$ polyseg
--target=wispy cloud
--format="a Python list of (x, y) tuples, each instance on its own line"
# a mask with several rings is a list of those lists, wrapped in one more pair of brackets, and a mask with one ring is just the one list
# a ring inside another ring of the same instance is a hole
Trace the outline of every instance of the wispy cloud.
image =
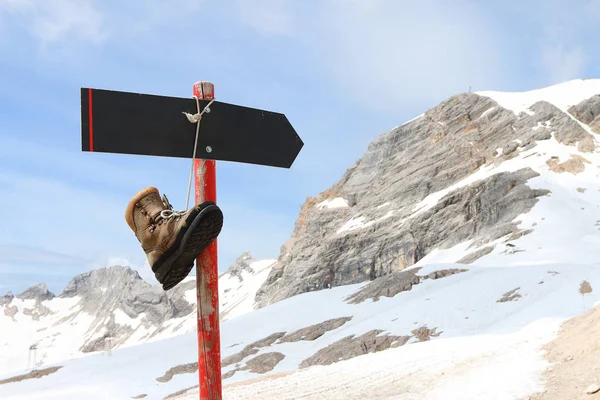
[(18, 293), (33, 285), (40, 283), (46, 283), (51, 290), (56, 292), (62, 290), (68, 281), (76, 275), (91, 267), (91, 262), (86, 258), (21, 244), (1, 244), (0, 249), (0, 286), (2, 292), (10, 288), (13, 292)]
[(540, 65), (550, 82), (557, 83), (577, 78), (582, 78), (588, 62), (587, 55), (581, 46), (576, 46), (569, 48), (561, 44), (544, 46), (540, 56)]
[(49, 265), (61, 265), (81, 267), (83, 265), (89, 264), (90, 260), (83, 257), (73, 256), (69, 254), (65, 254), (24, 245), (6, 245), (0, 244), (0, 263), (8, 264), (11, 263), (43, 263)]
[[(331, 0), (319, 3), (320, 7), (310, 7), (298, 13), (276, 7), (277, 14), (295, 17), (292, 21), (283, 20), (286, 26), (296, 25), (294, 38), (311, 54), (307, 62), (318, 64), (331, 81), (337, 84), (349, 100), (375, 110), (392, 111), (411, 104), (415, 108), (429, 106), (448, 96), (468, 90), (469, 86), (477, 87), (500, 86), (512, 76), (511, 60), (503, 59), (504, 44), (495, 29), (498, 25), (476, 3), (463, 1), (451, 4), (436, 0), (417, 2), (379, 0), (371, 2)], [(258, 30), (265, 25), (258, 18), (254, 25)], [(292, 3), (284, 3), (290, 9)]]
[(55, 0), (51, 1), (31, 0), (0, 0), (0, 12), (10, 16), (11, 21), (15, 22), (27, 31), (30, 35), (38, 40), (44, 46), (65, 41), (78, 41), (97, 44), (101, 43), (109, 37), (103, 26), (104, 16), (95, 6), (92, 0)]

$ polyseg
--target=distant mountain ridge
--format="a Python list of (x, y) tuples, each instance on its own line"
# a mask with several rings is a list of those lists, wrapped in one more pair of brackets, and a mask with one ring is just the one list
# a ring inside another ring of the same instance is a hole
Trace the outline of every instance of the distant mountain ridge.
[[(114, 266), (94, 270), (74, 276), (58, 296), (50, 292), (44, 283), (35, 285), (16, 295), (8, 293), (0, 297), (0, 343), (4, 345), (0, 358), (0, 373), (26, 368), (29, 346), (37, 346), (37, 363), (41, 365), (94, 352), (100, 352), (183, 334), (197, 329), (196, 308), (196, 284), (194, 276), (190, 276), (172, 290), (166, 292), (158, 285), (153, 286), (142, 279), (138, 272), (128, 267)], [(220, 279), (221, 286), (228, 288), (231, 273), (237, 282), (237, 290), (227, 294), (221, 289), (223, 299), (231, 303), (221, 306), (221, 320), (252, 311), (255, 292), (262, 282), (256, 281), (255, 264), (260, 266), (258, 279), (264, 279), (273, 260), (265, 261), (251, 259), (250, 253), (245, 253)], [(240, 304), (239, 295), (246, 299), (242, 309), (236, 307)], [(244, 279), (251, 284), (244, 283)]]

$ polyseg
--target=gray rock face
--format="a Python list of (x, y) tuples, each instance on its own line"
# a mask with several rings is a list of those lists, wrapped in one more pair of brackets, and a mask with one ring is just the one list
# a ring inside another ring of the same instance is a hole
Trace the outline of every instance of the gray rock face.
[(277, 364), (285, 358), (284, 354), (277, 352), (271, 352), (269, 353), (265, 353), (251, 359), (246, 362), (246, 366), (239, 370), (250, 370), (250, 372), (261, 374), (268, 372), (274, 369)]
[(227, 357), (222, 360), (221, 364), (223, 368), (233, 364), (236, 364), (240, 362), (245, 358), (251, 355), (258, 353), (259, 349), (270, 346), (285, 335), (285, 332), (280, 332), (270, 335), (267, 337), (252, 343), (248, 345), (241, 351), (237, 353)]
[(375, 301), (378, 301), (380, 297), (392, 297), (401, 292), (407, 291), (411, 290), (413, 286), (419, 284), (422, 278), (409, 271), (395, 271), (385, 276), (375, 280), (351, 295), (347, 299), (348, 304), (358, 304), (363, 302), (368, 299)]
[(4, 306), (10, 304), (14, 297), (14, 295), (9, 291), (4, 295), (0, 297), (0, 306)]
[(585, 100), (578, 104), (569, 108), (568, 112), (580, 121), (590, 126), (593, 131), (600, 134), (600, 95), (597, 95)]
[(466, 269), (459, 269), (454, 268), (450, 269), (445, 269), (434, 271), (424, 276), (423, 279), (430, 279), (434, 280), (444, 278), (453, 275), (469, 271)]
[(340, 327), (353, 318), (351, 317), (343, 317), (332, 319), (294, 331), (282, 337), (278, 343), (295, 342), (302, 340), (307, 341), (312, 341), (317, 339), (327, 332), (336, 329)]
[[(63, 298), (79, 298), (71, 310), (61, 310), (64, 314), (52, 327), (70, 323), (82, 312), (94, 318), (85, 334), (86, 339), (79, 349), (83, 352), (105, 351), (116, 348), (127, 341), (137, 328), (144, 328), (149, 332), (141, 339), (149, 339), (158, 334), (168, 327), (165, 323), (172, 319), (186, 316), (195, 312), (195, 304), (190, 304), (186, 299), (185, 292), (195, 288), (195, 281), (184, 282), (166, 293), (160, 286), (153, 287), (143, 280), (136, 271), (128, 267), (116, 266), (94, 270), (75, 276), (58, 297)], [(50, 301), (55, 297), (43, 283), (28, 289), (15, 297), (24, 300), (35, 299), (35, 305), (24, 307), (22, 312), (34, 320), (39, 320), (52, 312), (46, 305), (45, 301)], [(17, 307), (8, 307), (13, 297), (11, 293), (0, 298), (5, 315), (14, 316), (18, 311)], [(136, 321), (129, 323), (117, 319), (117, 311)], [(42, 340), (52, 340), (47, 337)]]
[(23, 300), (35, 300), (39, 302), (46, 300), (50, 300), (56, 296), (49, 291), (45, 283), (40, 284), (36, 285), (29, 288), (23, 292), (17, 295), (16, 297)]
[(184, 293), (189, 290), (195, 288), (195, 281), (184, 282), (167, 292), (163, 291), (160, 286), (151, 286), (141, 278), (137, 272), (128, 267), (114, 267), (97, 269), (77, 276), (72, 279), (60, 296), (65, 297), (80, 296), (81, 310), (95, 317), (92, 326), (96, 329), (103, 329), (104, 333), (99, 337), (85, 344), (80, 350), (84, 352), (100, 351), (119, 347), (135, 331), (131, 326), (116, 323), (114, 313), (116, 309), (125, 313), (130, 318), (135, 319), (143, 313), (145, 318), (140, 322), (144, 327), (152, 328), (153, 332), (149, 337), (155, 336), (161, 332), (163, 323), (171, 319), (182, 317), (194, 312), (196, 306), (185, 299)]
[[(166, 293), (158, 286), (153, 287), (143, 280), (136, 271), (128, 267), (114, 267), (97, 269), (77, 276), (72, 279), (60, 296), (65, 297), (81, 296), (83, 310), (93, 315), (97, 315), (99, 311), (120, 309), (131, 318), (136, 318), (140, 313), (145, 313), (148, 321), (157, 324), (162, 321), (187, 315), (195, 310), (195, 306), (186, 301), (183, 294), (196, 286), (194, 281), (184, 282)], [(98, 315), (102, 318), (106, 316)]]
[(249, 273), (254, 273), (254, 271), (251, 267), (250, 264), (254, 261), (251, 256), (250, 252), (246, 252), (239, 256), (233, 265), (226, 271), (229, 272), (232, 277), (237, 277), (242, 283), (243, 281), (242, 272), (245, 271)]
[(406, 271), (395, 271), (389, 274), (375, 280), (349, 296), (346, 300), (349, 304), (358, 304), (368, 300), (377, 301), (382, 297), (393, 297), (399, 293), (411, 290), (413, 286), (420, 284), (424, 279), (439, 279), (456, 274), (468, 271), (465, 269), (446, 269), (434, 271), (424, 276), (417, 276), (418, 269), (414, 268)]
[(174, 376), (179, 374), (196, 373), (198, 370), (198, 362), (192, 362), (194, 363), (183, 364), (169, 369), (163, 376), (156, 378), (156, 381), (163, 383), (171, 381)]
[(320, 350), (312, 356), (301, 362), (300, 368), (305, 368), (316, 365), (329, 365), (336, 362), (353, 358), (362, 355), (382, 351), (394, 347), (398, 347), (404, 345), (411, 338), (408, 336), (400, 336), (386, 335), (378, 336), (384, 331), (378, 330), (372, 330), (358, 337), (352, 335), (338, 341)]
[(519, 293), (520, 287), (518, 287), (503, 294), (501, 298), (496, 301), (499, 303), (519, 300), (521, 298), (521, 294)]
[(482, 257), (489, 254), (493, 251), (494, 251), (494, 247), (492, 246), (486, 246), (478, 250), (472, 252), (468, 254), (459, 260), (458, 259), (457, 263), (462, 264), (469, 264), (473, 263), (478, 260)]
[[(548, 191), (531, 189), (526, 182), (538, 174), (529, 168), (497, 174), (447, 193), (431, 206), (422, 202), (426, 197), (458, 183), (483, 166), (497, 165), (536, 145), (536, 141), (555, 140), (587, 152), (593, 151), (595, 146), (592, 136), (568, 115), (547, 102), (539, 102), (530, 107), (531, 112), (518, 115), (501, 107), (489, 98), (470, 93), (452, 97), (418, 118), (378, 137), (370, 144), (363, 158), (347, 170), (339, 182), (315, 198), (308, 198), (301, 208), (292, 237), (282, 251), (278, 263), (256, 295), (257, 306), (261, 307), (310, 290), (368, 281), (411, 266), (435, 248), (444, 249), (473, 238), (475, 247), (520, 231), (513, 220), (533, 207), (540, 196), (548, 195)], [(335, 208), (319, 207), (320, 202), (342, 196), (350, 207)]]
[(75, 276), (67, 285), (59, 297), (68, 298), (76, 296), (86, 297), (96, 293), (102, 293), (103, 288), (106, 289), (112, 287), (145, 285), (147, 287), (151, 286), (144, 282), (136, 271), (128, 267), (115, 266), (108, 268), (102, 268), (94, 270)]

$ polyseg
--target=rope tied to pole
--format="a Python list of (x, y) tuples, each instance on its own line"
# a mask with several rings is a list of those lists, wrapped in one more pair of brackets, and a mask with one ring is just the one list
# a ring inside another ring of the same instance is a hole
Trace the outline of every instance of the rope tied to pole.
[(182, 112), (186, 117), (190, 123), (196, 123), (196, 129), (194, 147), (192, 157), (192, 162), (189, 179), (188, 188), (186, 199), (186, 205), (185, 210), (187, 211), (189, 208), (189, 200), (194, 170), (194, 160), (196, 157), (197, 145), (199, 136), (200, 128), (202, 117), (205, 113), (210, 113), (210, 107), (215, 100), (213, 99), (208, 103), (204, 109), (200, 110), (200, 99), (196, 96), (192, 96), (196, 99), (197, 110), (196, 114), (191, 114), (186, 112)]

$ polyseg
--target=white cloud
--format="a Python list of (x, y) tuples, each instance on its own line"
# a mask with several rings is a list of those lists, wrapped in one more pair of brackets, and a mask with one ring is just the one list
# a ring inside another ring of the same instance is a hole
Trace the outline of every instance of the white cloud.
[(74, 256), (67, 254), (59, 253), (52, 251), (19, 244), (12, 245), (0, 244), (0, 263), (8, 264), (13, 263), (17, 264), (20, 263), (42, 263), (46, 265), (78, 266), (80, 267), (89, 263), (89, 260), (82, 257)]
[[(294, 37), (310, 55), (306, 63), (320, 65), (329, 80), (342, 89), (345, 97), (376, 110), (395, 111), (408, 105), (420, 110), (455, 94), (468, 91), (468, 88), (501, 87), (512, 75), (511, 61), (502, 56), (504, 45), (495, 27), (496, 23), (472, 2), (459, 1), (452, 4), (439, 0), (412, 2), (391, 0), (361, 1), (328, 0), (298, 12), (273, 7), (277, 14), (286, 16), (279, 24), (294, 25)], [(265, 26), (258, 17), (254, 26)], [(285, 18), (293, 14), (294, 19), (290, 22)], [(247, 2), (247, 8), (255, 2)]]
[(61, 180), (44, 178), (24, 173), (3, 170), (0, 174), (0, 190), (3, 194), (0, 198), (0, 208), (4, 209), (3, 224), (0, 233), (0, 244), (20, 244), (57, 253), (94, 260), (105, 258), (110, 254), (126, 253), (137, 242), (130, 236), (123, 215), (127, 201), (110, 194), (89, 189), (77, 188)]
[(587, 64), (587, 56), (582, 47), (578, 46), (567, 48), (563, 45), (548, 45), (544, 47), (541, 53), (540, 65), (551, 84), (558, 83), (577, 78), (582, 78)]
[(82, 42), (98, 44), (103, 42), (109, 36), (103, 27), (104, 15), (96, 8), (91, 0), (55, 0), (51, 1), (33, 0), (0, 0), (0, 13), (8, 14), (12, 21), (18, 21), (34, 37), (44, 46), (61, 42), (77, 40)]
[(237, 0), (238, 10), (241, 21), (245, 24), (253, 28), (261, 34), (266, 36), (275, 35), (287, 35), (293, 32), (292, 18), (291, 13), (284, 0)]

